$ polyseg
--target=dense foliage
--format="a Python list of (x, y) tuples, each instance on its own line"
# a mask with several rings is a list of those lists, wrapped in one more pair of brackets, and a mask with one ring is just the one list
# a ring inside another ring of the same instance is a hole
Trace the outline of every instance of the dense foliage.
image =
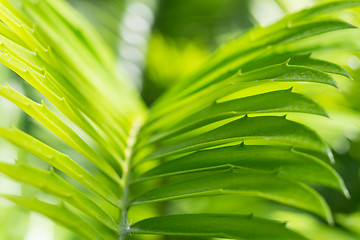
[[(15, 1), (1, 0), (0, 5), (0, 61), (28, 83), (19, 91), (7, 84), (0, 86), (0, 95), (16, 105), (37, 123), (27, 118), (17, 126), (0, 127), (0, 136), (18, 147), (17, 161), (13, 162), (0, 162), (0, 173), (22, 183), (21, 194), (1, 193), (1, 197), (45, 216), (69, 229), (82, 239), (150, 239), (154, 239), (219, 238), (244, 239), (330, 239), (321, 230), (328, 231), (337, 239), (355, 239), (359, 231), (358, 202), (353, 202), (353, 208), (334, 215), (335, 207), (331, 200), (338, 198), (341, 203), (348, 203), (350, 196), (356, 197), (358, 192), (350, 190), (334, 166), (335, 159), (346, 159), (358, 168), (345, 145), (352, 139), (349, 127), (360, 128), (360, 119), (354, 109), (360, 106), (343, 104), (348, 99), (354, 99), (355, 92), (348, 93), (347, 88), (355, 91), (357, 71), (348, 71), (342, 65), (341, 58), (359, 50), (357, 7), (360, 1), (344, 1), (326, 2), (288, 15), (266, 27), (256, 27), (220, 47), (207, 58), (204, 45), (215, 46), (216, 42), (212, 37), (218, 33), (211, 20), (200, 23), (209, 30), (197, 33), (208, 40), (200, 48), (196, 42), (166, 41), (166, 37), (177, 38), (180, 30), (186, 26), (186, 20), (175, 21), (171, 13), (184, 11), (185, 4), (192, 4), (204, 14), (217, 8), (217, 1), (209, 1), (209, 5), (203, 7), (203, 1), (187, 1), (170, 4), (165, 1), (158, 7), (159, 14), (154, 24), (157, 29), (149, 41), (148, 63), (142, 93), (132, 77), (120, 72), (114, 52), (121, 33), (114, 33), (122, 24), (113, 8), (126, 9), (126, 4), (116, 1), (102, 1), (109, 14), (106, 21), (103, 17), (105, 13), (98, 9), (101, 21), (92, 18), (93, 24), (64, 0)], [(235, 20), (243, 23), (243, 27), (250, 27), (250, 20), (237, 16), (233, 9), (223, 7), (224, 14), (231, 13)], [(75, 6), (91, 6), (75, 0)], [(230, 7), (240, 3), (236, 1), (226, 1)], [(309, 222), (315, 230), (300, 222)], [(195, 59), (203, 63), (194, 66)], [(333, 149), (338, 151), (333, 157)], [(285, 223), (290, 219), (290, 227)]]

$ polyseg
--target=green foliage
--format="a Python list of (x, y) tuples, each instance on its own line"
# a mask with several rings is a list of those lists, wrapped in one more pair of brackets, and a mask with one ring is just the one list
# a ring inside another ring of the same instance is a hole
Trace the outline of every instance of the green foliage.
[[(306, 239), (285, 228), (285, 224), (283, 223), (257, 218), (251, 215), (247, 216), (239, 215), (227, 215), (205, 214), (200, 214), (192, 215), (188, 215), (176, 215), (159, 217), (147, 219), (137, 223), (133, 226), (132, 231), (134, 233), (151, 233), (173, 235), (179, 235), (179, 233), (184, 236), (188, 235), (193, 236), (203, 236), (229, 238), (254, 239)], [(185, 221), (188, 227), (184, 228), (182, 226)], [(259, 229), (255, 233), (253, 229)]]
[[(351, 78), (345, 69), (336, 64), (310, 56), (314, 50), (330, 51), (331, 44), (322, 46), (318, 37), (324, 33), (347, 30), (357, 31), (353, 25), (335, 16), (346, 8), (360, 6), (360, 1), (339, 1), (322, 4), (290, 15), (267, 27), (258, 27), (221, 47), (200, 66), (173, 82), (168, 90), (148, 109), (129, 79), (117, 73), (116, 62), (111, 49), (89, 23), (64, 0), (20, 1), (20, 10), (5, 0), (0, 2), (0, 61), (41, 93), (45, 102), (39, 104), (8, 86), (0, 86), (0, 95), (13, 103), (67, 144), (69, 152), (63, 153), (58, 149), (15, 127), (0, 127), (0, 136), (10, 142), (48, 164), (47, 170), (30, 163), (0, 163), (0, 172), (15, 180), (37, 188), (41, 191), (19, 196), (4, 194), (0, 196), (58, 222), (85, 239), (129, 239), (143, 234), (245, 239), (307, 239), (274, 218), (263, 218), (240, 214), (213, 213), (189, 214), (165, 214), (158, 205), (195, 198), (229, 195), (237, 201), (249, 196), (267, 200), (321, 217), (330, 224), (334, 222), (331, 210), (323, 197), (314, 186), (331, 187), (349, 198), (349, 193), (342, 179), (329, 163), (334, 161), (331, 149), (313, 125), (289, 118), (287, 114), (325, 118), (329, 117), (326, 109), (313, 99), (297, 91), (297, 86), (308, 86), (311, 90), (329, 86), (339, 88), (338, 77)], [(139, 215), (140, 221), (131, 222), (130, 211), (137, 207), (152, 208), (152, 216)], [(352, 229), (353, 225), (339, 214), (338, 218), (345, 227)], [(43, 194), (51, 199), (51, 203), (42, 198)], [(322, 127), (322, 131), (331, 131), (331, 128)]]

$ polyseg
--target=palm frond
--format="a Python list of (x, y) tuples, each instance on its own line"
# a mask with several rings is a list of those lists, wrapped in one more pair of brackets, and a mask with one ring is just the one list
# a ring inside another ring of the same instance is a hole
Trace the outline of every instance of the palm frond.
[[(0, 95), (12, 102), (89, 161), (83, 163), (72, 156), (65, 154), (19, 129), (0, 127), (0, 136), (49, 164), (50, 171), (22, 163), (0, 163), (0, 172), (15, 180), (34, 186), (53, 198), (56, 203), (49, 203), (33, 197), (2, 194), (0, 196), (61, 223), (77, 234), (87, 239), (124, 239), (132, 235), (144, 234), (256, 239), (306, 239), (276, 220), (236, 214), (177, 214), (147, 218), (133, 224), (129, 222), (128, 213), (133, 206), (175, 200), (216, 195), (253, 196), (273, 201), (320, 216), (329, 223), (333, 223), (332, 213), (324, 198), (310, 184), (330, 187), (350, 196), (341, 176), (328, 164), (334, 160), (330, 148), (312, 127), (292, 119), (286, 114), (329, 116), (325, 108), (314, 100), (296, 91), (297, 86), (306, 85), (315, 89), (326, 85), (339, 88), (333, 74), (351, 79), (343, 68), (333, 63), (311, 57), (310, 53), (319, 48), (326, 50), (328, 46), (320, 47), (318, 35), (356, 27), (338, 18), (333, 13), (345, 8), (360, 6), (360, 1), (338, 1), (320, 5), (287, 16), (278, 22), (265, 28), (259, 27), (220, 48), (197, 70), (177, 83), (148, 110), (129, 80), (117, 73), (112, 53), (91, 25), (64, 0), (22, 1), (23, 9), (18, 10), (5, 0), (0, 2), (0, 61), (41, 93), (47, 105), (38, 103), (6, 86), (0, 86)], [(249, 95), (241, 95), (244, 90), (250, 91)], [(312, 41), (301, 42), (304, 38)]]

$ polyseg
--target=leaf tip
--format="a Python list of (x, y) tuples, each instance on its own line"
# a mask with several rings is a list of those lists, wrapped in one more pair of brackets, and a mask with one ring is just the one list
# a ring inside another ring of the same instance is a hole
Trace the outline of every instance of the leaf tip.
[(352, 81), (354, 81), (354, 79), (347, 70), (340, 66), (339, 67), (341, 71), (337, 74), (343, 75), (342, 76), (346, 77)]
[(319, 111), (319, 115), (327, 118), (330, 118), (330, 116), (328, 112), (327, 113), (326, 109), (322, 108), (320, 112)]
[(330, 213), (328, 217), (327, 215), (327, 221), (330, 226), (335, 226), (335, 222), (332, 215)]
[(331, 149), (328, 148), (327, 150), (327, 154), (329, 158), (331, 163), (334, 164), (335, 164), (335, 159), (333, 154), (331, 150)]
[(344, 187), (343, 189), (343, 193), (346, 198), (346, 199), (350, 200), (351, 198), (351, 196), (348, 189), (346, 188), (348, 187)]
[(332, 78), (332, 82), (329, 84), (336, 88), (341, 92), (342, 92), (342, 91), (336, 81), (331, 77)]

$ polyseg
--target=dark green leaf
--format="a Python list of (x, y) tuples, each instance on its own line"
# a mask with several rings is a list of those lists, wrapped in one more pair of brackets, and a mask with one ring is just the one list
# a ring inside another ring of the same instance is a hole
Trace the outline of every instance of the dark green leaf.
[(189, 214), (187, 215), (174, 215), (150, 218), (136, 223), (130, 227), (130, 232), (133, 234), (147, 234), (166, 235), (189, 236), (201, 236), (223, 238), (233, 238), (238, 239), (261, 240), (265, 239), (272, 240), (305, 240), (306, 238), (294, 232), (287, 228), (284, 223), (255, 217), (251, 215), (209, 214)]
[(173, 125), (173, 130), (158, 135), (154, 135), (150, 141), (153, 142), (165, 139), (203, 126), (208, 124), (228, 118), (239, 116), (246, 114), (258, 113), (293, 112), (300, 112), (328, 116), (324, 108), (313, 101), (300, 94), (291, 92), (291, 89), (260, 94), (243, 98), (236, 99), (228, 101), (216, 101), (202, 110), (193, 114), (178, 123)]
[[(241, 70), (241, 66), (255, 58), (264, 54), (270, 50), (273, 45), (278, 45), (327, 32), (354, 27), (348, 23), (339, 20), (319, 21), (301, 24), (291, 24), (290, 19), (286, 23), (280, 22), (266, 28), (260, 28), (256, 29), (237, 41), (229, 43), (224, 47), (219, 49), (213, 56), (212, 61), (205, 66), (203, 72), (193, 75), (196, 77), (185, 79), (188, 81), (183, 81), (181, 86), (179, 83), (178, 88), (171, 89), (177, 92), (176, 97), (170, 95), (170, 93), (175, 94), (171, 91), (163, 98), (164, 102), (169, 100), (170, 96), (174, 102), (193, 94), (206, 87), (218, 79), (218, 77), (227, 72), (232, 71), (237, 68)], [(213, 75), (213, 77), (207, 77), (201, 78), (198, 75), (205, 76)], [(194, 80), (193, 78), (200, 78), (195, 84), (193, 84)], [(253, 54), (255, 56), (251, 59), (246, 59), (246, 57), (252, 56)], [(267, 46), (266, 52), (264, 50), (264, 46)], [(159, 105), (161, 106), (161, 101), (159, 101)], [(255, 53), (260, 52), (260, 54)]]
[(306, 66), (326, 72), (341, 75), (349, 78), (352, 79), (348, 72), (345, 69), (338, 65), (327, 61), (311, 58), (308, 56), (305, 56), (301, 57), (295, 57), (290, 60), (289, 64), (299, 65)]
[(293, 52), (286, 52), (285, 54), (279, 55), (275, 55), (272, 53), (270, 53), (266, 56), (261, 56), (257, 59), (255, 59), (246, 64), (242, 67), (242, 71), (245, 72), (251, 71), (271, 65), (278, 64), (290, 59), (289, 64), (292, 65), (305, 66), (316, 70), (320, 70), (324, 72), (330, 73), (337, 74), (350, 78), (351, 77), (346, 70), (337, 64), (322, 60), (311, 58), (311, 54), (307, 53), (299, 52), (301, 53)]
[(222, 167), (242, 167), (262, 170), (277, 171), (281, 175), (305, 182), (315, 184), (325, 185), (339, 190), (348, 196), (348, 191), (342, 179), (329, 165), (318, 159), (307, 154), (304, 154), (294, 150), (290, 147), (275, 146), (247, 145), (241, 144), (240, 146), (236, 146), (200, 151), (162, 164), (144, 174), (141, 178), (151, 178), (164, 176), (168, 176), (186, 173), (219, 168)]
[(132, 205), (186, 198), (203, 196), (227, 194), (240, 194), (248, 196), (256, 196), (275, 201), (288, 205), (306, 210), (322, 217), (332, 224), (332, 217), (331, 212), (325, 201), (316, 191), (304, 184), (288, 179), (264, 172), (247, 170), (229, 170), (176, 183), (165, 185), (149, 191), (137, 197), (132, 200)]
[(313, 149), (327, 153), (329, 149), (316, 133), (303, 125), (286, 119), (283, 117), (268, 116), (260, 117), (246, 117), (238, 119), (212, 130), (193, 137), (188, 139), (184, 139), (180, 138), (171, 142), (166, 146), (160, 147), (147, 158), (148, 159), (158, 158), (172, 154), (179, 153), (190, 152), (226, 143), (240, 141), (246, 139), (271, 139), (305, 148)]
[(288, 60), (286, 62), (269, 66), (249, 72), (243, 73), (240, 72), (219, 80), (217, 83), (213, 82), (208, 83), (209, 87), (202, 89), (191, 95), (166, 106), (166, 107), (159, 109), (154, 109), (147, 127), (151, 129), (158, 129), (171, 123), (172, 121), (183, 118), (191, 114), (196, 112), (217, 100), (228, 95), (243, 89), (271, 82), (309, 82), (327, 84), (335, 87), (339, 87), (332, 77), (324, 72), (312, 68), (300, 66), (289, 65)]

